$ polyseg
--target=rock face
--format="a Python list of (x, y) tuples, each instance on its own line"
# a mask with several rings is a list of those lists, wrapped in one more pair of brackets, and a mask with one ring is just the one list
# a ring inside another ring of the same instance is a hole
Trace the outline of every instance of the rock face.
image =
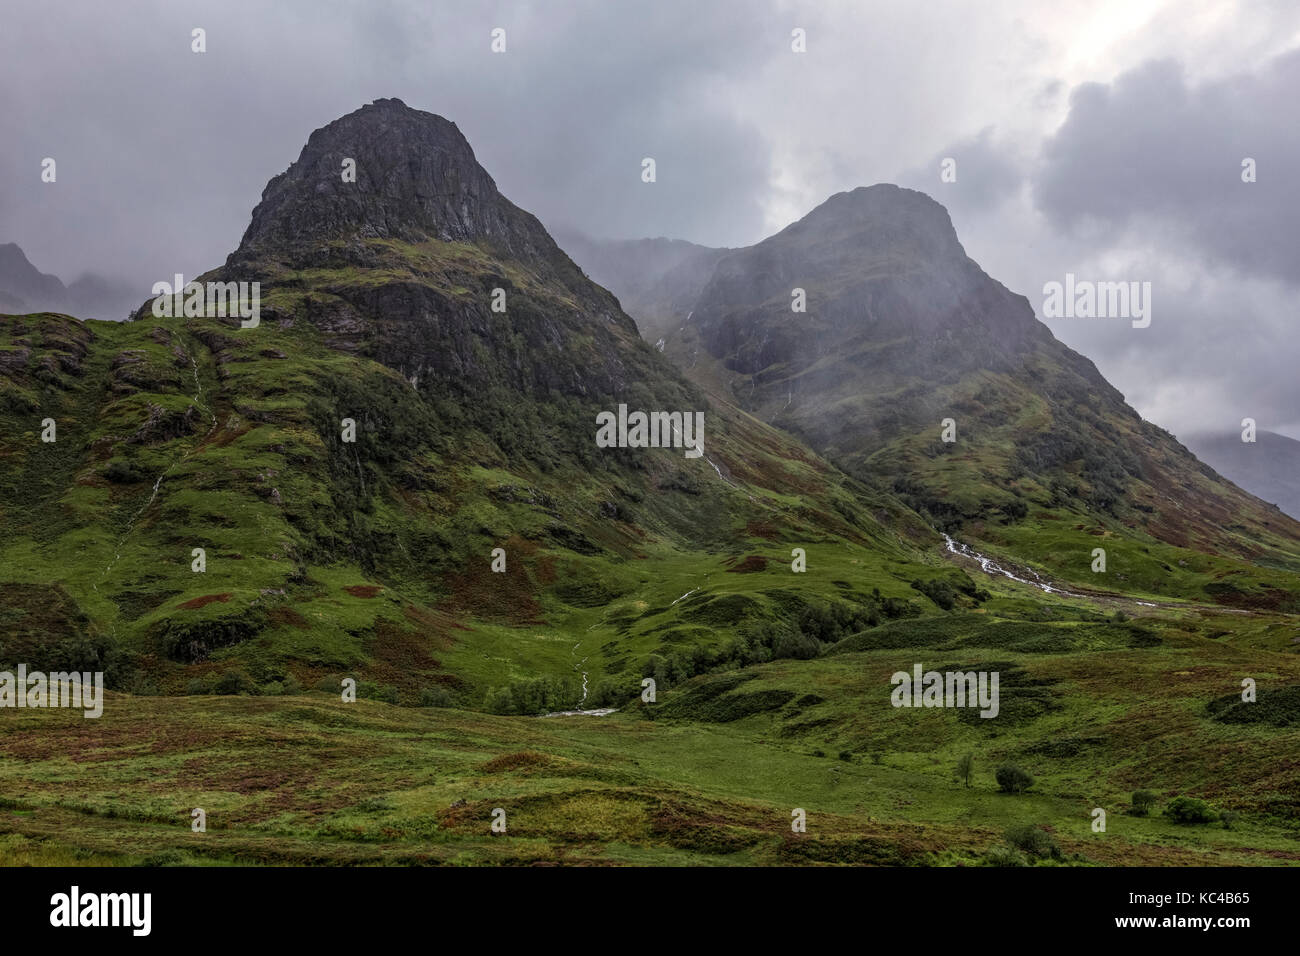
[[(383, 98), (313, 132), (297, 161), (269, 182), (241, 243), (223, 268), (203, 279), (262, 282), (263, 321), (303, 322), (319, 330), (333, 347), (373, 358), (401, 372), (416, 387), (457, 401), (473, 396), (471, 407), (481, 411), (493, 392), (507, 405), (517, 393), (605, 402), (639, 382), (660, 393), (662, 407), (701, 407), (680, 405), (686, 389), (681, 376), (640, 340), (636, 327), (609, 292), (589, 280), (552, 239), (538, 220), (503, 197), (453, 122)], [(355, 160), (356, 182), (343, 181), (344, 162)]]
[[(234, 258), (238, 260), (287, 245), (349, 238), (398, 240), (415, 243), (428, 239), (465, 242), (490, 241), (518, 257), (553, 254), (554, 244), (538, 221), (503, 198), (490, 175), (477, 163), (472, 148), (454, 123), (432, 113), (411, 109), (398, 99), (380, 99), (313, 132), (297, 161), (268, 183)], [(344, 160), (354, 160), (356, 182), (343, 181)]]
[[(1026, 301), (990, 278), (964, 253), (944, 207), (919, 192), (882, 184), (835, 195), (801, 220), (756, 245), (722, 259), (696, 302), (693, 319), (708, 350), (734, 371), (753, 375), (778, 366), (786, 380), (828, 360), (836, 366), (864, 345), (872, 344), (877, 368), (941, 375), (955, 363), (962, 368), (1011, 369), (1027, 349), (1051, 338)], [(806, 312), (792, 312), (792, 289), (803, 288), (808, 296)]]

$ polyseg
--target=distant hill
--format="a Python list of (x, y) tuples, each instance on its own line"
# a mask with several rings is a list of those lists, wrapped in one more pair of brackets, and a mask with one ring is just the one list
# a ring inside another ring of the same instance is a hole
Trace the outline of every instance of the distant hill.
[(1255, 443), (1242, 442), (1239, 431), (1218, 434), (1198, 434), (1184, 439), (1184, 443), (1201, 459), (1221, 474), (1262, 500), (1276, 504), (1280, 509), (1293, 517), (1300, 519), (1300, 442), (1283, 435), (1268, 431), (1258, 431)]
[(124, 281), (111, 279), (92, 273), (86, 273), (66, 286), (57, 276), (40, 272), (16, 243), (0, 244), (0, 312), (12, 314), (47, 311), (73, 314), (83, 318), (123, 319), (138, 305), (144, 291)]
[(56, 276), (40, 272), (27, 258), (22, 249), (15, 243), (0, 244), (0, 291), (11, 300), (17, 300), (20, 306), (38, 310), (56, 311), (67, 303), (67, 291), (62, 281)]
[(682, 326), (710, 278), (718, 261), (734, 250), (702, 246), (682, 240), (661, 238), (633, 240), (596, 240), (577, 232), (557, 232), (557, 240), (593, 280), (617, 294), (624, 309), (635, 318), (642, 335), (652, 343)]

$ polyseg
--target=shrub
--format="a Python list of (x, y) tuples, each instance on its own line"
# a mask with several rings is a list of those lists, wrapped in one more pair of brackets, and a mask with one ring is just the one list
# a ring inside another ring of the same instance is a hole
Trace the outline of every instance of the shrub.
[(1232, 829), (1232, 825), (1240, 816), (1234, 811), (1222, 811), (1219, 816), (1225, 830), (1226, 829)]
[(941, 580), (933, 580), (926, 582), (915, 580), (911, 582), (911, 587), (924, 594), (939, 607), (946, 611), (952, 610), (956, 602), (956, 594), (950, 585)]
[(104, 468), (104, 475), (107, 480), (114, 483), (134, 483), (144, 480), (145, 476), (136, 466), (133, 462), (115, 459)]
[(852, 754), (848, 751), (840, 751), (838, 755), (838, 759), (842, 761), (849, 762), (852, 760)]
[(398, 704), (398, 693), (395, 687), (366, 681), (357, 683), (357, 696), (361, 699), (374, 700), (392, 704)]
[(1143, 790), (1133, 791), (1131, 797), (1132, 815), (1139, 816), (1147, 816), (1154, 807), (1157, 801), (1157, 795), (1151, 791)]
[(159, 691), (155, 683), (143, 673), (135, 672), (127, 678), (122, 688), (126, 692), (134, 696), (159, 696)]
[(999, 787), (1004, 793), (1018, 794), (1032, 787), (1035, 778), (1015, 764), (1007, 763), (997, 768), (995, 772), (995, 777)]
[(995, 845), (987, 850), (984, 857), (985, 865), (1001, 867), (1014, 867), (1027, 865), (1028, 860), (1021, 852), (1012, 846), (1004, 845)]
[(498, 714), (508, 714), (513, 712), (513, 704), (509, 687), (491, 687), (485, 695), (484, 707), (489, 713)]
[(293, 676), (289, 674), (282, 683), (283, 689), (283, 694), (287, 696), (296, 696), (303, 693), (303, 684)]
[(189, 696), (194, 696), (207, 695), (213, 692), (211, 684), (207, 679), (201, 678), (195, 678), (187, 682), (185, 694)]
[(588, 702), (591, 708), (610, 707), (621, 707), (638, 698), (641, 688), (635, 683), (626, 679), (607, 677), (594, 683), (589, 693)]
[(244, 672), (232, 669), (225, 672), (215, 683), (213, 687), (213, 693), (221, 695), (255, 694), (257, 690), (256, 686)]
[(1059, 860), (1063, 857), (1061, 849), (1052, 835), (1037, 825), (1025, 824), (1009, 828), (1003, 836), (1010, 846), (1033, 858), (1044, 859), (1049, 858)]
[(420, 693), (419, 702), (421, 707), (434, 707), (441, 708), (450, 707), (452, 703), (451, 695), (443, 686), (433, 686), (423, 689)]
[(1023, 500), (1016, 498), (1006, 504), (1002, 507), (1002, 511), (1010, 521), (1016, 521), (1024, 519), (1028, 514), (1028, 506)]
[(817, 639), (802, 633), (797, 633), (786, 631), (778, 635), (772, 646), (772, 656), (776, 659), (790, 658), (804, 660), (811, 659), (817, 657), (821, 650), (821, 646)]
[(517, 681), (505, 686), (490, 689), (485, 698), (485, 707), (490, 713), (503, 714), (532, 715), (571, 708), (578, 698), (578, 690), (574, 682), (548, 677)]
[(1169, 801), (1165, 808), (1164, 813), (1176, 824), (1187, 825), (1206, 824), (1218, 819), (1219, 815), (1207, 802), (1199, 798), (1183, 796), (1178, 796)]

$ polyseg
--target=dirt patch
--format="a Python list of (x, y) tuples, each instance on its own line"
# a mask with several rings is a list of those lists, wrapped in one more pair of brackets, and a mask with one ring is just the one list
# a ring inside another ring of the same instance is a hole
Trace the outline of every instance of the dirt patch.
[(354, 597), (365, 598), (374, 598), (384, 590), (383, 587), (375, 585), (354, 585), (352, 586), (347, 586), (343, 589)]
[(728, 573), (752, 573), (764, 571), (768, 563), (768, 559), (762, 556), (754, 555), (750, 555), (734, 566), (728, 569)]
[(230, 593), (217, 594), (201, 596), (182, 603), (176, 606), (179, 609), (199, 609), (215, 602), (227, 602), (233, 594)]
[(282, 605), (271, 609), (267, 614), (269, 620), (274, 624), (290, 626), (300, 630), (310, 630), (310, 623), (302, 614), (291, 608)]

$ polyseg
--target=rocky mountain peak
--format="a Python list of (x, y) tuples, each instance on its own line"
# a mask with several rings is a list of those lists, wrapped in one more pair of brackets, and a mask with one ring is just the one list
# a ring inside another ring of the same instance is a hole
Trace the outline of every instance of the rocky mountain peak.
[[(790, 370), (811, 367), (864, 341), (911, 343), (905, 353), (895, 357), (896, 368), (959, 365), (964, 368), (1008, 369), (1051, 333), (1038, 323), (1028, 302), (989, 277), (965, 252), (944, 206), (922, 193), (885, 183), (835, 194), (794, 224), (755, 245), (722, 258), (694, 306), (694, 319), (707, 349), (734, 371), (749, 375), (776, 365)], [(791, 310), (796, 289), (807, 293), (806, 314)]]
[(846, 256), (872, 252), (911, 255), (929, 262), (947, 264), (965, 259), (965, 254), (947, 211), (940, 203), (924, 193), (885, 182), (834, 194), (804, 217), (766, 241), (784, 245), (805, 237), (824, 243), (832, 240)]
[(268, 183), (233, 260), (252, 258), (267, 251), (324, 240), (373, 239), (468, 241), (489, 240), (517, 255), (551, 243), (538, 223), (503, 197), (454, 122), (429, 112), (413, 109), (397, 98), (377, 100), (314, 131), (295, 163)]

